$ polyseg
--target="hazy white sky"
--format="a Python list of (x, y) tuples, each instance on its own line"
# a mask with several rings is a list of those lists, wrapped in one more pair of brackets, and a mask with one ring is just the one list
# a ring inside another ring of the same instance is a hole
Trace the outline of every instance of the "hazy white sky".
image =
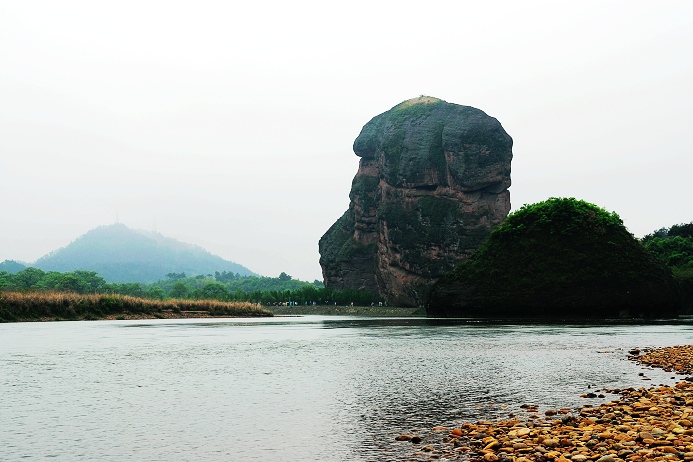
[(97, 226), (120, 221), (130, 227), (151, 230), (197, 245), (261, 274), (275, 277), (282, 271), (304, 280), (322, 279), (317, 248), (319, 238), (348, 207), (350, 184), (359, 163), (351, 147), (362, 126), (376, 115), (409, 98), (424, 94), (480, 109), (498, 119), (514, 140), (511, 197), (513, 209), (554, 196), (581, 198), (618, 213), (637, 238), (663, 226), (693, 221), (693, 1), (529, 1), (292, 1), (227, 2), (223, 1), (0, 1), (0, 258), (31, 262)]

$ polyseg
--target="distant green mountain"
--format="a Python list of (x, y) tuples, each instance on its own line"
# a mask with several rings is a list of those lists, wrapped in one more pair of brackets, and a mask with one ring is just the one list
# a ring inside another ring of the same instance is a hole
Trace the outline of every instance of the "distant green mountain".
[(152, 283), (166, 278), (168, 273), (184, 273), (188, 276), (214, 274), (216, 270), (237, 273), (242, 276), (257, 275), (244, 266), (214, 255), (198, 246), (181, 242), (157, 233), (131, 229), (121, 223), (96, 228), (79, 237), (67, 246), (52, 252), (42, 257), (31, 266), (47, 271), (68, 272), (78, 270), (95, 271), (108, 282), (133, 282)]
[(13, 260), (4, 260), (0, 265), (0, 272), (5, 271), (9, 273), (14, 274), (28, 267), (24, 264), (17, 262)]

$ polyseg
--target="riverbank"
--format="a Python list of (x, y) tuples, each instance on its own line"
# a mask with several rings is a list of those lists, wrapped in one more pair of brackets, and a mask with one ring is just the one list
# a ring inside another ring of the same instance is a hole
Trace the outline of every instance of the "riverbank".
[(74, 320), (139, 319), (163, 319), (209, 317), (243, 317), (274, 316), (259, 305), (246, 302), (224, 302), (209, 300), (188, 300), (174, 299), (162, 301), (145, 299), (127, 296), (104, 294), (82, 294), (55, 292), (1, 292), (0, 297), (0, 322), (18, 322)]
[[(583, 462), (656, 461), (679, 460), (693, 461), (693, 384), (685, 380), (673, 386), (617, 390), (594, 390), (603, 397), (604, 393), (620, 395), (618, 399), (595, 406), (587, 404), (576, 410), (566, 409), (548, 409), (540, 416), (537, 406), (523, 405), (525, 415), (494, 422), (467, 423), (455, 428), (435, 427), (426, 435), (404, 434), (395, 438), (403, 444), (415, 443), (411, 461), (434, 460), (540, 462)], [(693, 344), (643, 351), (631, 350), (629, 359), (646, 366), (656, 367), (679, 374), (690, 374), (693, 370)], [(597, 398), (599, 394), (584, 394), (583, 398)]]
[(363, 316), (403, 317), (418, 316), (425, 317), (426, 313), (424, 308), (403, 308), (399, 307), (367, 306), (350, 306), (328, 305), (298, 305), (294, 306), (264, 306), (275, 315), (340, 315)]
[(175, 299), (160, 301), (120, 295), (98, 294), (81, 295), (72, 293), (52, 292), (0, 292), (0, 322), (16, 322), (78, 320), (106, 320), (212, 318), (271, 316), (333, 315), (342, 316), (397, 317), (426, 316), (426, 309), (378, 306), (306, 305), (282, 306), (267, 306), (246, 302), (223, 302), (211, 300), (191, 300)]

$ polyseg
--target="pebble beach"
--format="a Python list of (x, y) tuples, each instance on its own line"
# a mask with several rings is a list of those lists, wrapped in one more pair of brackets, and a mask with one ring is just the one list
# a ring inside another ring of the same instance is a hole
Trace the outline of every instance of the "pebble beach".
[[(424, 434), (403, 434), (394, 438), (402, 444), (411, 444), (412, 451), (408, 461), (480, 461), (525, 462), (529, 461), (574, 462), (594, 461), (601, 462), (642, 461), (693, 461), (693, 384), (686, 378), (674, 385), (647, 388), (603, 389), (581, 396), (586, 399), (614, 395), (614, 400), (597, 405), (586, 404), (577, 409), (549, 409), (540, 414), (537, 406), (530, 404), (521, 405), (526, 415), (512, 416), (507, 420), (466, 423), (454, 428), (439, 426)], [(630, 350), (628, 358), (640, 365), (659, 368), (681, 375), (691, 374), (693, 370), (693, 344), (656, 349)]]

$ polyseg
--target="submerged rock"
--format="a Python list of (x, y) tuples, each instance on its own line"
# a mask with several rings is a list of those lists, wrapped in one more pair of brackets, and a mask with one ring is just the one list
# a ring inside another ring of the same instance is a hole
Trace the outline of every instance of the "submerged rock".
[(476, 250), (493, 228), (502, 222), (510, 210), (510, 165), (512, 157), (512, 140), (498, 121), (475, 108), (453, 104), (435, 98), (421, 97), (405, 101), (367, 123), (354, 143), (354, 152), (362, 159), (352, 185), (349, 208), (319, 241), (320, 260), (326, 288), (368, 290), (382, 296), (391, 304), (403, 306), (421, 306), (432, 283)]
[(441, 278), (431, 289), (427, 309), (428, 316), (539, 317), (569, 318), (666, 317), (676, 316), (682, 304), (681, 292), (668, 269), (636, 239), (627, 230), (618, 216), (586, 202), (574, 199), (552, 198), (541, 203), (523, 206), (494, 231), (475, 255)]

